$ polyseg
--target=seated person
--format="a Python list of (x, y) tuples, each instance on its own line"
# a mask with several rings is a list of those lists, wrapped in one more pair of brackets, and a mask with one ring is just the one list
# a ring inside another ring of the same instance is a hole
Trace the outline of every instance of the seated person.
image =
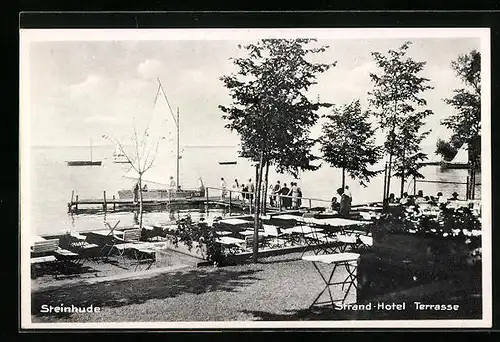
[(336, 211), (339, 212), (340, 210), (340, 204), (337, 199), (338, 198), (334, 196), (332, 199), (331, 204), (331, 209), (332, 211)]
[(401, 205), (408, 205), (409, 203), (408, 193), (406, 192), (404, 192), (402, 197), (399, 202), (400, 202)]
[(419, 190), (417, 194), (417, 195), (414, 200), (415, 204), (423, 203), (427, 202), (426, 201), (423, 195), (423, 191), (421, 190)]
[(148, 189), (147, 184), (144, 184), (142, 191), (148, 191)]
[(394, 193), (390, 193), (388, 200), (388, 203), (394, 203), (396, 202)]
[(438, 192), (437, 194), (438, 198), (437, 203), (438, 201), (438, 205), (443, 205), (447, 204), (447, 200), (446, 199), (443, 195), (442, 192)]
[(447, 199), (450, 201), (454, 201), (459, 200), (458, 195), (458, 193), (457, 192), (453, 192), (452, 197), (452, 198)]

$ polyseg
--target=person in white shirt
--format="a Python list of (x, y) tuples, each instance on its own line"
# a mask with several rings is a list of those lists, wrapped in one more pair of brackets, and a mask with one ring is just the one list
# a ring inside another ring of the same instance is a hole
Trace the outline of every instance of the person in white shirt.
[(403, 205), (407, 205), (409, 202), (408, 193), (406, 192), (404, 192), (402, 198), (400, 200), (400, 204)]
[(240, 192), (240, 187), (239, 183), (237, 179), (235, 179), (233, 184), (232, 189), (236, 192), (232, 193), (234, 194), (234, 198), (238, 200), (240, 199), (240, 195), (239, 190)]
[(169, 195), (173, 195), (171, 194), (175, 193), (176, 189), (176, 183), (174, 179), (173, 180), (173, 176), (170, 176), (170, 180), (168, 192), (169, 192)]
[(226, 183), (224, 179), (225, 178), (221, 178), (221, 186), (220, 184), (221, 190), (221, 200), (224, 200), (226, 196)]
[(352, 198), (352, 195), (349, 189), (349, 186), (346, 185), (345, 187), (344, 194), (349, 197)]
[(438, 205), (446, 205), (448, 201), (447, 200), (443, 195), (442, 192), (438, 192), (437, 194), (438, 200)]

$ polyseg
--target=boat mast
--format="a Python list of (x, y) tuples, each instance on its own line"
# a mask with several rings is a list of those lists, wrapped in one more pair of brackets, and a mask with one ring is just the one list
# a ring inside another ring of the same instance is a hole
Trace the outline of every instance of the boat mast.
[(179, 117), (179, 107), (177, 107), (177, 118), (176, 122), (177, 130), (177, 158), (176, 163), (177, 181), (177, 187), (179, 187), (179, 165), (180, 161), (179, 159), (180, 155), (179, 150), (179, 134), (180, 130)]
[(177, 117), (175, 117), (167, 97), (160, 80), (158, 77), (157, 79), (159, 86), (155, 100), (155, 104), (159, 92), (160, 92), (161, 89), (162, 94), (165, 99), (170, 110), (170, 112), (174, 120), (175, 126), (176, 124), (177, 134), (177, 151), (176, 170), (177, 186), (179, 186), (179, 182), (180, 178), (179, 173), (179, 160), (180, 156), (179, 143), (179, 113), (179, 109), (177, 106)]

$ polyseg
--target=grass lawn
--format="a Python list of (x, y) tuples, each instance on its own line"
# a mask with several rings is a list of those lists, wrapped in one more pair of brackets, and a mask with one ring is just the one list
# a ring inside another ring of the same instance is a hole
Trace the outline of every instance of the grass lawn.
[[(311, 263), (299, 259), (300, 253), (264, 258), (258, 263), (224, 267), (190, 267), (172, 272), (156, 274), (140, 278), (116, 280), (87, 284), (80, 282), (66, 283), (60, 287), (41, 289), (32, 293), (32, 322), (87, 322), (196, 321), (224, 321), (322, 319), (348, 319), (350, 315), (328, 308), (307, 310), (309, 306), (323, 287), (323, 282)], [(41, 313), (40, 309), (43, 304), (56, 306), (62, 304), (69, 306), (72, 305), (84, 307), (92, 304), (101, 308), (101, 312), (63, 314)], [(339, 281), (346, 277), (345, 269), (338, 273)], [(354, 289), (348, 298), (354, 301)], [(336, 292), (332, 291), (334, 295), (341, 295), (340, 289)]]

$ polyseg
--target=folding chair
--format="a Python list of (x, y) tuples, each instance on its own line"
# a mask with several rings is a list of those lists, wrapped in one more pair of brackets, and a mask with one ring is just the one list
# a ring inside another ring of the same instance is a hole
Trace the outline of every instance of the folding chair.
[[(271, 238), (276, 242), (276, 246), (278, 247), (282, 246), (281, 247), (285, 245), (287, 238), (288, 240), (289, 236), (290, 235), (282, 233), (279, 231), (279, 227), (271, 225), (264, 224), (263, 227), (264, 231), (261, 235), (265, 238)], [(284, 239), (285, 243), (281, 243)]]
[[(109, 259), (109, 256), (114, 255), (119, 263), (121, 260), (123, 264), (127, 264), (127, 251), (145, 247), (148, 244), (140, 242), (141, 234), (141, 229), (132, 229), (123, 231), (123, 239), (113, 234), (112, 239), (102, 248), (109, 247), (109, 249), (106, 255)], [(133, 257), (137, 260), (137, 255), (134, 251)], [(130, 267), (130, 265), (127, 266)]]
[(82, 261), (79, 255), (79, 254), (73, 252), (62, 248), (58, 248), (55, 252), (54, 250), (54, 256), (56, 257), (58, 266), (62, 268), (65, 274), (71, 268), (75, 268), (80, 269), (82, 265)]
[(86, 236), (82, 235), (78, 233), (72, 233), (68, 235), (70, 240), (69, 245), (70, 250), (78, 254), (79, 258), (79, 263), (83, 264), (86, 260), (96, 260), (100, 255), (100, 250), (98, 245), (88, 241), (88, 235)]

